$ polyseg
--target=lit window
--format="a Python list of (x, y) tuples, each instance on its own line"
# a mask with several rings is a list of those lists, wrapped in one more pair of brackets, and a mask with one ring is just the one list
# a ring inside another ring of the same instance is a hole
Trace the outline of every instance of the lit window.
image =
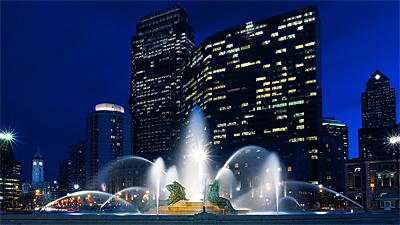
[(280, 49), (276, 50), (276, 54), (278, 54), (286, 52), (286, 48), (282, 48), (284, 49)]
[(304, 100), (299, 100), (297, 101), (289, 102), (289, 106), (295, 105), (304, 104)]
[(315, 45), (315, 42), (308, 42), (310, 43), (306, 43), (305, 46), (307, 47)]
[(300, 49), (304, 47), (304, 45), (302, 44), (301, 45), (297, 45), (296, 44), (295, 49)]
[(303, 58), (305, 59), (309, 59), (314, 58), (317, 56), (314, 54), (310, 55), (308, 55)]
[(288, 90), (288, 93), (295, 93), (296, 91), (296, 89), (292, 89)]
[(256, 82), (259, 81), (265, 80), (267, 78), (265, 77), (258, 77), (257, 79), (256, 77)]
[(287, 106), (287, 103), (279, 103), (281, 104), (272, 105), (272, 108), (276, 108), (283, 107)]
[(263, 41), (262, 44), (263, 45), (268, 45), (270, 42), (270, 40), (265, 40), (267, 41)]
[(282, 29), (286, 28), (286, 25), (282, 25), (278, 26), (278, 29)]
[(288, 167), (288, 171), (291, 172), (292, 171), (292, 167)]
[(239, 167), (239, 163), (235, 163), (234, 167), (235, 165), (235, 168), (237, 168)]
[(287, 115), (279, 115), (278, 117), (277, 115), (277, 120), (286, 119), (287, 119)]
[(304, 83), (306, 84), (316, 83), (316, 82), (315, 78), (314, 80), (309, 80)]
[(305, 71), (306, 72), (312, 71), (316, 70), (316, 67), (308, 67), (310, 68), (306, 68)]
[(304, 116), (304, 112), (300, 112), (302, 113), (294, 113), (293, 117), (300, 117)]
[(213, 52), (221, 50), (221, 47), (215, 47), (217, 48), (213, 48)]
[(315, 20), (315, 17), (312, 17), (304, 19), (304, 21), (305, 23), (310, 22)]
[(271, 37), (276, 37), (280, 34), (277, 32), (275, 32), (271, 34)]
[(278, 41), (282, 41), (286, 40), (286, 36), (282, 36), (284, 37), (280, 37), (279, 36)]
[(314, 160), (318, 159), (318, 156), (317, 155), (313, 155), (312, 154), (311, 159), (316, 159)]
[(33, 165), (37, 165), (37, 162), (33, 162)]
[(303, 30), (303, 26), (300, 26), (296, 29), (299, 30)]
[(303, 119), (299, 119), (299, 123), (304, 123), (305, 120)]
[(295, 38), (295, 34), (291, 34), (287, 36), (288, 39), (292, 39)]
[(282, 65), (282, 62), (280, 61), (275, 63), (277, 64), (275, 65)]
[(317, 140), (317, 136), (309, 136), (311, 137), (307, 137), (307, 141), (312, 141)]
[(288, 78), (288, 81), (292, 81), (296, 80), (296, 77), (292, 77)]
[(263, 31), (259, 31), (254, 34), (256, 35), (262, 35), (263, 33)]
[(295, 129), (304, 129), (304, 125), (299, 125), (295, 127), (297, 128)]
[(296, 64), (296, 67), (301, 67), (305, 65), (302, 63), (298, 64)]
[(232, 48), (233, 46), (233, 44), (229, 44), (225, 46), (227, 47), (225, 48)]
[(243, 46), (242, 45), (241, 50), (245, 50), (250, 48), (250, 45), (245, 45), (247, 46)]

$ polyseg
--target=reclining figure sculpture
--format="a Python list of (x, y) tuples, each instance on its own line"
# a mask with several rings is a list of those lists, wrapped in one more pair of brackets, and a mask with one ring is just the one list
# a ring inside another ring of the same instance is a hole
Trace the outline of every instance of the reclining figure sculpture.
[(233, 214), (238, 214), (238, 210), (237, 212), (232, 206), (229, 200), (225, 198), (219, 196), (219, 192), (220, 186), (219, 182), (216, 179), (213, 183), (208, 186), (208, 190), (207, 192), (208, 194), (206, 200), (207, 200), (218, 205), (218, 206), (227, 207), (228, 211)]
[[(181, 200), (187, 200), (186, 197), (185, 187), (184, 187), (179, 183), (175, 181), (173, 183), (166, 186), (167, 189), (170, 193), (170, 195), (168, 199), (166, 200), (159, 200), (159, 206), (166, 206), (177, 203), (178, 202)], [(150, 210), (151, 209), (157, 207), (157, 202), (158, 201), (154, 200), (148, 204), (141, 210), (137, 210), (141, 213), (143, 213)]]

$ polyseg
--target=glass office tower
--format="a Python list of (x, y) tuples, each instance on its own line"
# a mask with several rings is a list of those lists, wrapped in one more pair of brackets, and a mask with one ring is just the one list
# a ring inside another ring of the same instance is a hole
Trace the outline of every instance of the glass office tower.
[(180, 127), (181, 90), (182, 68), (183, 62), (188, 58), (194, 47), (194, 30), (189, 24), (189, 15), (178, 5), (140, 18), (140, 22), (136, 26), (137, 35), (132, 37), (132, 55), (131, 86), (129, 103), (130, 105), (130, 112), (133, 122), (133, 139), (134, 147), (133, 154), (145, 156), (171, 153), (179, 147)]
[(183, 126), (189, 125), (189, 115), (196, 104), (203, 109), (207, 124), (206, 129), (210, 135), (208, 144), (211, 149), (215, 150), (212, 154), (230, 155), (240, 147), (255, 144), (267, 148), (271, 144), (299, 143), (311, 154), (313, 181), (317, 181), (322, 177), (321, 140), (322, 99), (320, 23), (317, 7), (315, 5), (257, 21), (250, 21), (245, 24), (219, 32), (209, 37), (195, 49), (191, 60), (185, 65), (183, 83)]

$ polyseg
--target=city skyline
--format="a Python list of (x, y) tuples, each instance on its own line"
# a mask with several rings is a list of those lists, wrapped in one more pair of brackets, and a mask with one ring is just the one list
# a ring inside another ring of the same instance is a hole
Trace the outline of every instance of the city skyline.
[[(179, 2), (159, 2), (155, 4), (140, 2), (122, 2), (118, 3), (104, 2), (2, 2), (2, 91), (1, 127), (16, 129), (18, 142), (14, 147), (15, 158), (23, 162), (23, 180), (29, 180), (31, 159), (36, 150), (35, 146), (40, 143), (42, 154), (46, 159), (45, 180), (58, 179), (58, 163), (66, 161), (67, 150), (72, 144), (85, 139), (85, 118), (90, 111), (94, 111), (94, 105), (103, 102), (114, 102), (128, 109), (130, 73), (130, 37), (136, 34), (135, 27), (139, 20), (139, 15), (144, 16), (177, 4)], [(365, 91), (365, 84), (377, 68), (391, 80), (391, 87), (396, 88), (397, 106), (399, 108), (399, 43), (399, 27), (398, 2), (291, 2), (287, 4), (280, 2), (235, 2), (229, 5), (229, 10), (222, 14), (219, 9), (223, 6), (224, 2), (181, 2), (182, 8), (186, 9), (195, 32), (195, 48), (205, 39), (218, 31), (300, 8), (317, 3), (321, 19), (323, 107), (323, 117), (334, 116), (345, 123), (349, 128), (349, 148), (350, 158), (358, 157), (357, 129), (361, 128), (361, 93)], [(83, 16), (77, 16), (79, 12), (88, 12)], [(201, 12), (207, 10), (207, 19)], [(235, 15), (244, 10), (243, 15)], [(351, 77), (350, 81), (345, 79)]]

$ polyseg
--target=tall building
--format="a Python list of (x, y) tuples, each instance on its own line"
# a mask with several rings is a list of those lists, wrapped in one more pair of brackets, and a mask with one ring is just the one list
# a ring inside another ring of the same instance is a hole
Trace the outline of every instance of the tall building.
[(132, 121), (131, 116), (124, 114), (124, 109), (122, 106), (111, 103), (104, 103), (96, 105), (95, 111), (89, 113), (86, 120), (86, 144), (85, 151), (86, 189), (91, 190), (96, 190), (107, 191), (108, 177), (107, 173), (109, 165), (120, 157), (126, 155), (131, 155), (132, 149)]
[(0, 133), (0, 195), (0, 210), (3, 211), (8, 208), (14, 207), (18, 202), (18, 192), (21, 187), (21, 180), (22, 176), (21, 174), (22, 168), (21, 161), (14, 161), (13, 144), (13, 139), (11, 134)]
[(67, 195), (69, 187), (69, 167), (68, 162), (64, 162), (59, 164), (59, 196), (61, 197)]
[(136, 27), (136, 35), (132, 37), (132, 60), (130, 97), (129, 102), (133, 125), (134, 154), (144, 156), (165, 154), (169, 153), (178, 148), (180, 133), (181, 84), (182, 74), (182, 64), (189, 56), (194, 46), (194, 30), (189, 24), (189, 15), (178, 5), (173, 7), (142, 17)]
[[(78, 141), (78, 143), (76, 144), (71, 145), (68, 151), (68, 172), (69, 170), (68, 177), (68, 191), (72, 192), (81, 189), (83, 189), (86, 183), (85, 160), (85, 150), (86, 142), (84, 141)], [(79, 185), (77, 186), (74, 185)]]
[(32, 159), (32, 184), (33, 188), (42, 188), (44, 185), (44, 158), (40, 150), (39, 144), (38, 142), (37, 150), (35, 154)]
[(346, 125), (341, 121), (337, 120), (333, 117), (327, 117), (322, 119), (323, 137), (324, 150), (323, 157), (325, 162), (324, 177), (324, 186), (332, 189), (338, 192), (344, 192), (345, 188), (345, 178), (344, 163), (348, 158), (348, 129)]
[(392, 135), (398, 134), (399, 129), (399, 125), (396, 124), (396, 110), (395, 89), (390, 87), (390, 79), (378, 70), (376, 70), (367, 82), (366, 85), (366, 92), (361, 94), (362, 100), (362, 128), (358, 130), (359, 144), (359, 157), (365, 158), (366, 157), (371, 157), (395, 155), (398, 150), (397, 148), (392, 148), (389, 143), (389, 140)]
[(396, 123), (396, 112), (395, 89), (390, 87), (390, 80), (383, 73), (378, 70), (377, 69), (367, 82), (366, 85), (366, 92), (362, 93), (362, 128), (368, 128), (381, 127), (395, 125)]
[(207, 38), (195, 49), (190, 61), (185, 65), (183, 83), (183, 124), (185, 128), (189, 123), (189, 115), (195, 105), (199, 105), (204, 112), (207, 125), (206, 129), (210, 135), (208, 146), (216, 151), (211, 154), (231, 154), (240, 147), (252, 144), (256, 144), (266, 148), (272, 143), (298, 143), (310, 153), (312, 161), (312, 181), (318, 182), (322, 176), (321, 156), (322, 152), (321, 136), (322, 100), (320, 22), (317, 5), (311, 6), (257, 21), (250, 21), (245, 24), (219, 32)]

